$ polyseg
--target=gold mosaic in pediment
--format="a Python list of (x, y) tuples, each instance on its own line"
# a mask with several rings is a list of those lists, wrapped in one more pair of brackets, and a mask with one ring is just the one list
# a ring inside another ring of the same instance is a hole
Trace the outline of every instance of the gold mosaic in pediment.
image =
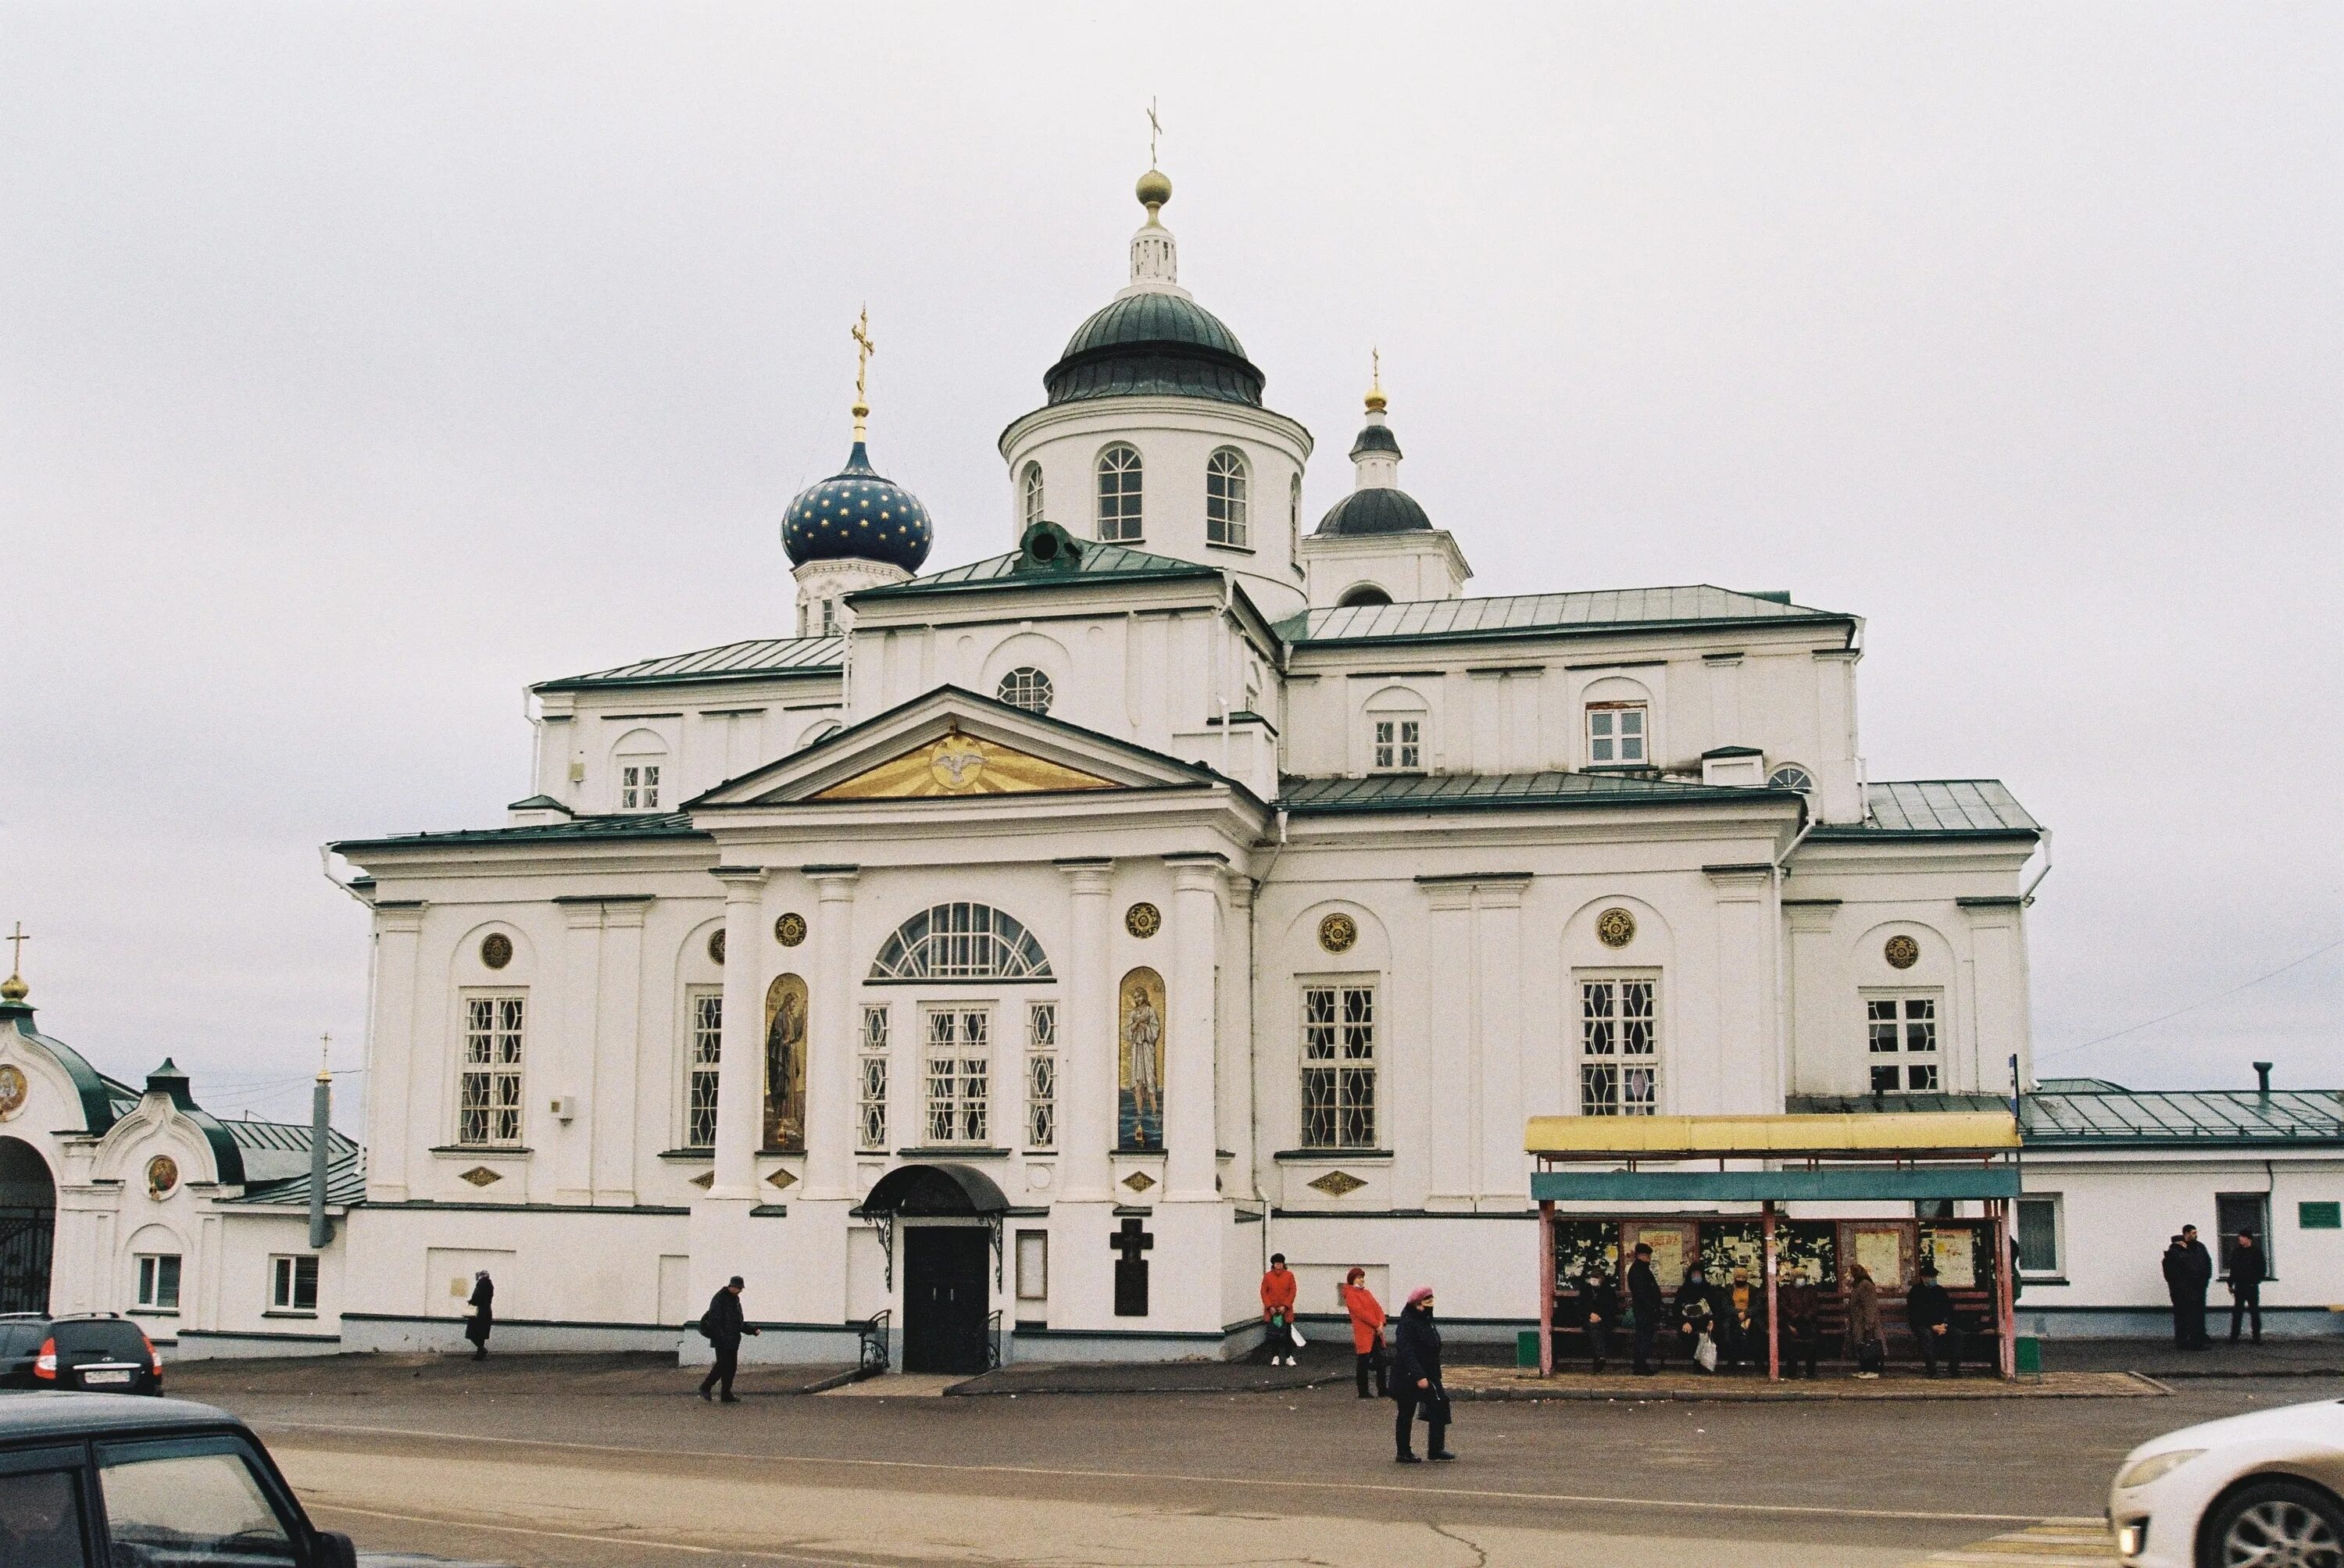
[(1106, 779), (993, 742), (955, 732), (913, 749), (816, 794), (815, 800), (863, 800), (957, 797), (1117, 788)]

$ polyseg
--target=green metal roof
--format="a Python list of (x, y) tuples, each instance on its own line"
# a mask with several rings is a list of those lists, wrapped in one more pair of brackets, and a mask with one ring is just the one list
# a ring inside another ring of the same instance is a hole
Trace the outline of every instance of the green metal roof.
[(692, 827), (688, 813), (584, 815), (562, 822), (486, 829), (429, 832), (336, 842), (328, 847), (338, 854), (384, 848), (406, 848), (442, 845), (708, 838), (707, 835)]
[(581, 690), (610, 686), (652, 685), (745, 679), (777, 674), (812, 673), (838, 669), (844, 663), (844, 639), (835, 636), (747, 640), (682, 654), (644, 660), (599, 672), (542, 683), (531, 689), (540, 692)]
[(1103, 579), (1217, 578), (1221, 573), (1212, 568), (1123, 546), (1086, 541), (1076, 570), (1016, 572), (1023, 552), (1014, 551), (894, 584), (858, 592), (852, 598), (860, 602), (946, 591), (990, 588), (1005, 584), (1042, 587)]
[[(2023, 1142), (2029, 1148), (2091, 1148), (2344, 1145), (2344, 1093), (2336, 1090), (2136, 1091), (2112, 1086), (2089, 1090), (2046, 1089), (2023, 1097), (2021, 1120)], [(1793, 1096), (1785, 1105), (1793, 1113), (1865, 1111), (1919, 1111), (2006, 1108), (2006, 1098), (1978, 1094), (1909, 1094), (1890, 1096)], [(2107, 1080), (2050, 1079), (2046, 1085)]]
[[(363, 1202), (365, 1192), (364, 1149), (337, 1132), (334, 1137), (327, 1175), (327, 1203), (348, 1208)], [(281, 1179), (253, 1181), (240, 1196), (221, 1200), (226, 1204), (307, 1207), (311, 1185), (304, 1152), (304, 1167), (298, 1174)], [(307, 1128), (301, 1129), (306, 1146)]]
[(1791, 604), (1775, 598), (1706, 585), (1442, 600), (1316, 609), (1280, 623), (1278, 631), (1288, 642), (1303, 645), (1611, 632), (1633, 628), (1811, 622), (1853, 624), (1852, 616)]
[(1810, 836), (1815, 840), (1864, 841), (1883, 837), (1938, 837), (2038, 835), (2043, 830), (1999, 780), (1980, 779), (1875, 783), (1866, 788), (1867, 814), (1864, 823), (1819, 825)]
[[(312, 1128), (308, 1124), (261, 1120), (223, 1118), (219, 1124), (243, 1152), (247, 1184), (258, 1186), (308, 1174)], [(343, 1132), (328, 1128), (329, 1171), (334, 1162), (356, 1158), (359, 1147)]]
[(1721, 786), (1604, 774), (1540, 772), (1501, 774), (1382, 774), (1359, 777), (1285, 777), (1277, 804), (1294, 815), (1402, 811), (1448, 811), (1588, 805), (1595, 806), (1720, 802), (1799, 802), (1799, 793), (1786, 789)]

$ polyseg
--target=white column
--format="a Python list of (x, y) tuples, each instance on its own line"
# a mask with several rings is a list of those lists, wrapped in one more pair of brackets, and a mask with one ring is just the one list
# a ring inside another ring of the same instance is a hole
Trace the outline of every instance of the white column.
[(1211, 1201), (1217, 1199), (1215, 976), (1217, 939), (1217, 893), (1223, 870), (1220, 857), (1167, 858), (1175, 875), (1173, 973), (1168, 982), (1165, 1098), (1166, 1198), (1167, 1201)]
[(437, 1106), (438, 1095), (417, 1095), (413, 1088), (419, 937), (425, 907), (419, 903), (376, 905), (376, 966), (368, 1054), (368, 1186), (369, 1197), (379, 1202), (404, 1202), (409, 1197), (409, 1155), (411, 1148), (453, 1141), (453, 1128), (422, 1124), (417, 1111)]
[[(597, 901), (561, 904), (566, 926), (560, 970), (558, 1055), (551, 1073), (535, 1082), (551, 1085), (551, 1094), (537, 1088), (523, 1113), (528, 1140), (549, 1151), (556, 1202), (570, 1205), (591, 1204), (593, 1109), (590, 1098), (599, 1046), (602, 905)], [(583, 1105), (587, 1114), (566, 1121), (556, 1118), (547, 1102), (557, 1097)]]
[(1527, 877), (1491, 879), (1475, 889), (1479, 1034), (1478, 1053), (1481, 1064), (1479, 1196), (1504, 1200), (1499, 1207), (1527, 1206), (1529, 1161), (1522, 1144), (1525, 1127), (1521, 1046), (1522, 1008), (1521, 916)]
[(808, 866), (803, 873), (816, 885), (817, 905), (813, 920), (813, 973), (810, 979), (806, 1201), (840, 1200), (851, 1198), (858, 1108), (855, 1053), (857, 1027), (852, 924), (854, 892), (860, 870), (853, 866)]
[(1228, 1197), (1247, 1199), (1257, 1195), (1252, 1072), (1255, 1045), (1252, 1037), (1254, 996), (1252, 925), (1256, 885), (1245, 873), (1233, 871), (1228, 878), (1229, 917), (1224, 937), (1223, 979), (1217, 1005), (1219, 1014), (1219, 1128), (1236, 1158), (1230, 1164)]
[(639, 1060), (642, 1033), (642, 951), (648, 899), (636, 899), (604, 906), (599, 1036), (586, 1110), (592, 1126), (592, 1180), (594, 1202), (631, 1206), (635, 1199), (638, 1128)]
[(725, 887), (725, 951), (718, 1091), (718, 1115), (711, 1199), (753, 1203), (756, 1196), (756, 1153), (760, 1141), (763, 1110), (763, 1024), (762, 1000), (761, 929), (767, 870), (758, 867), (720, 867), (715, 873)]
[[(1470, 882), (1445, 880), (1422, 884), (1428, 899), (1430, 938), (1425, 962), (1430, 975), (1429, 1029), (1417, 1049), (1427, 1061), (1428, 1208), (1469, 1209), (1476, 1174), (1475, 1127), (1479, 1118), (1477, 995)], [(1397, 1107), (1380, 1111), (1389, 1119)]]
[(1117, 1037), (1115, 977), (1109, 975), (1111, 860), (1058, 862), (1070, 882), (1070, 944), (1066, 1016), (1062, 1022), (1058, 1056), (1058, 1199), (1062, 1202), (1102, 1202), (1112, 1199), (1109, 1152), (1116, 1141)]

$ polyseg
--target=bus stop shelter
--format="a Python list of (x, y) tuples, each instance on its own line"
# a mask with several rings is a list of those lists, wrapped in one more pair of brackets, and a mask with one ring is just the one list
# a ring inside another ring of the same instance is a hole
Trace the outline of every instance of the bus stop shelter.
[[(1758, 1205), (1769, 1381), (1781, 1376), (1781, 1340), (1776, 1304), (1783, 1205), (1802, 1205), (1801, 1223), (1811, 1226), (1833, 1209), (1868, 1205), (1982, 1201), (1990, 1241), (1990, 1306), (2002, 1377), (2015, 1373), (2015, 1336), (2010, 1257), (2011, 1204), (2020, 1191), (2019, 1128), (2007, 1110), (1719, 1117), (1541, 1117), (1529, 1119), (1525, 1148), (1536, 1160), (1531, 1189), (1540, 1212), (1540, 1373), (1553, 1373), (1558, 1222), (1635, 1219), (1695, 1205), (1701, 1223), (1719, 1224), (1726, 1206)], [(1845, 1226), (1881, 1228), (1877, 1214), (1845, 1216)]]

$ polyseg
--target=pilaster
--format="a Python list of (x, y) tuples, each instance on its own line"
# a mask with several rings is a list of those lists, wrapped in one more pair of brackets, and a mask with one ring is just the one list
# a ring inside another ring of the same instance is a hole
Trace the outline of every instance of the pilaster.
[(1223, 940), (1223, 976), (1217, 1002), (1219, 1022), (1217, 1082), (1219, 1093), (1218, 1121), (1220, 1141), (1232, 1152), (1226, 1191), (1231, 1198), (1253, 1198), (1260, 1195), (1256, 1180), (1252, 1069), (1254, 985), (1253, 924), (1256, 885), (1251, 877), (1234, 870), (1227, 879), (1228, 919)]
[(860, 874), (855, 865), (806, 866), (803, 874), (814, 884), (817, 897), (812, 936), (814, 950), (810, 985), (806, 1183), (803, 1202), (851, 1200), (858, 1109), (855, 1051), (858, 1023), (853, 967), (853, 920), (854, 888)]
[(763, 1057), (760, 933), (768, 872), (763, 867), (718, 867), (714, 872), (725, 890), (725, 943), (716, 1138), (710, 1199), (745, 1204), (755, 1200), (755, 1159), (761, 1134)]
[(1219, 892), (1225, 861), (1215, 855), (1166, 857), (1174, 875), (1173, 973), (1168, 981), (1165, 1129), (1167, 1202), (1209, 1202), (1217, 1199), (1216, 977)]
[(1422, 1098), (1428, 1124), (1428, 1209), (1470, 1209), (1477, 1167), (1475, 1133), (1480, 1107), (1480, 1077), (1476, 1042), (1479, 989), (1473, 936), (1472, 885), (1470, 880), (1443, 879), (1421, 882), (1429, 907), (1428, 965), (1431, 1026), (1420, 1047), (1428, 1072)]
[[(1783, 1068), (1777, 989), (1776, 871), (1771, 863), (1704, 865), (1716, 899), (1716, 1006), (1712, 1049), (1706, 1054), (1713, 1064), (1711, 1081), (1680, 1085), (1684, 1096), (1672, 1099), (1663, 1088), (1663, 1109), (1681, 1114), (1781, 1114), (1784, 1108)], [(1664, 1032), (1662, 1050), (1678, 1072), (1694, 1057), (1693, 1051), (1671, 1048)]]
[[(1855, 995), (1851, 987), (1844, 1001), (1850, 1016), (1844, 1024), (1832, 1017), (1835, 996), (1831, 934), (1841, 903), (1836, 899), (1784, 900), (1782, 907), (1788, 955), (1785, 966), (1784, 1032), (1785, 1081), (1789, 1094), (1862, 1093), (1862, 1062), (1850, 1053), (1833, 1051), (1832, 1042), (1855, 1028)], [(1841, 1057), (1848, 1057), (1844, 1070), (1839, 1070)]]
[(1070, 885), (1070, 964), (1066, 981), (1067, 1001), (1059, 1046), (1058, 1202), (1102, 1203), (1111, 1201), (1109, 1153), (1116, 1141), (1117, 1034), (1115, 989), (1109, 974), (1111, 860), (1059, 861)]
[(418, 1094), (413, 1082), (419, 950), (426, 906), (420, 903), (379, 903), (374, 907), (376, 956), (374, 1009), (367, 1051), (370, 1089), (368, 1110), (369, 1192), (376, 1202), (404, 1202), (409, 1197), (409, 1151), (452, 1138), (452, 1130), (419, 1123), (419, 1113), (436, 1114), (438, 1094)]
[(1478, 1038), (1475, 1057), (1481, 1064), (1479, 1198), (1500, 1200), (1500, 1207), (1527, 1206), (1529, 1162), (1521, 1143), (1525, 1124), (1522, 1049), (1521, 908), (1529, 877), (1491, 878), (1474, 885)]
[(586, 1109), (591, 1124), (593, 1201), (599, 1204), (631, 1205), (635, 1201), (635, 1177), (639, 1125), (638, 1067), (642, 1048), (642, 984), (643, 926), (650, 902), (647, 898), (607, 905), (603, 910), (599, 1046)]
[[(584, 1206), (592, 1200), (593, 1108), (590, 1096), (599, 1054), (602, 907), (599, 902), (558, 902), (565, 921), (559, 998), (559, 1053), (551, 1072), (531, 1084), (533, 1104), (525, 1105), (523, 1124), (528, 1139), (549, 1155), (556, 1203)], [(551, 1107), (556, 1100), (586, 1105), (587, 1118), (558, 1118)]]

